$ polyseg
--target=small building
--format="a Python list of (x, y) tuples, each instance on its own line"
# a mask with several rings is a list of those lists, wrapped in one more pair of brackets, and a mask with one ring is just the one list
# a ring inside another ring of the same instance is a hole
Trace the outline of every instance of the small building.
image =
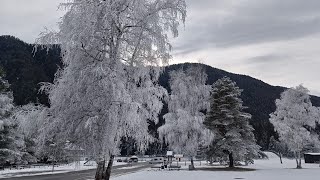
[(305, 163), (320, 163), (320, 153), (305, 153), (304, 155)]
[(175, 154), (174, 156), (176, 161), (180, 162), (182, 160), (183, 156), (183, 154)]

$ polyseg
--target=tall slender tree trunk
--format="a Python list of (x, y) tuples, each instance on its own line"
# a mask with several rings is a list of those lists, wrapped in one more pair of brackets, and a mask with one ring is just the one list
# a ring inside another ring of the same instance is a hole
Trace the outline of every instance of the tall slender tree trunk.
[(299, 160), (297, 168), (300, 169), (302, 168), (301, 161), (301, 152), (299, 150), (298, 155), (298, 160)]
[(105, 173), (105, 160), (101, 161), (99, 161), (97, 167), (96, 173), (95, 176), (95, 180), (104, 180), (102, 179), (106, 176), (104, 175)]
[(297, 166), (297, 167), (295, 168), (300, 169), (302, 168), (301, 163), (301, 159), (300, 152), (294, 152), (295, 157)]
[(231, 151), (229, 154), (229, 167), (232, 168), (234, 167), (234, 161), (233, 154)]
[(193, 157), (191, 155), (191, 164), (189, 168), (189, 170), (194, 170), (195, 169), (194, 164)]
[(112, 167), (114, 159), (114, 155), (111, 155), (109, 160), (108, 165), (106, 169), (105, 176), (105, 180), (109, 180), (110, 179)]

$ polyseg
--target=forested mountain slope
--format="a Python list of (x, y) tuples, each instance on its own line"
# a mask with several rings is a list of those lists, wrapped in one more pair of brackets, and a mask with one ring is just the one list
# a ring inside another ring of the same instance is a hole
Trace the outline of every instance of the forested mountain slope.
[(34, 55), (33, 50), (33, 45), (28, 44), (14, 37), (10, 36), (0, 36), (0, 65), (4, 70), (6, 75), (6, 79), (8, 80), (14, 95), (14, 101), (16, 105), (22, 105), (26, 104), (30, 102), (35, 102), (44, 104), (48, 105), (48, 100), (46, 95), (42, 93), (39, 93), (40, 82), (52, 82), (54, 78), (54, 75), (57, 70), (59, 66), (61, 66), (60, 50), (58, 47), (54, 48), (47, 52), (47, 50), (39, 50)]
[[(42, 103), (43, 104), (48, 105), (48, 100), (46, 95), (40, 92), (39, 93), (40, 82), (52, 82), (54, 78), (54, 74), (61, 65), (60, 50), (58, 46), (48, 51), (44, 50), (40, 50), (33, 54), (33, 45), (27, 44), (16, 38), (11, 36), (0, 36), (0, 65), (6, 73), (6, 78), (9, 82), (14, 95), (14, 101), (16, 105), (23, 105), (32, 102)], [(268, 145), (270, 136), (275, 134), (272, 126), (269, 121), (269, 114), (275, 110), (275, 99), (280, 98), (280, 93), (284, 91), (285, 87), (273, 86), (248, 76), (235, 74), (231, 73), (205, 65), (202, 65), (208, 75), (208, 79), (207, 84), (212, 84), (218, 79), (227, 76), (237, 83), (240, 88), (244, 90), (242, 94), (244, 105), (248, 107), (247, 111), (253, 115), (251, 123), (255, 129), (255, 135), (259, 145), (265, 149)], [(169, 90), (168, 81), (169, 71), (196, 65), (191, 63), (185, 63), (166, 67), (159, 80), (160, 84)], [(314, 106), (320, 106), (320, 98), (313, 95), (311, 99)], [(161, 117), (159, 124), (150, 126), (155, 134), (157, 128), (164, 123)], [(167, 111), (164, 109), (162, 113), (163, 114)]]

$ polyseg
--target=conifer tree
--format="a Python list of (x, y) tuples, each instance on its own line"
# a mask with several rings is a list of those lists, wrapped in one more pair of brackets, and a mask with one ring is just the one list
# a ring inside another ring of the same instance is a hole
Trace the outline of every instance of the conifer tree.
[(2, 69), (0, 67), (0, 164), (4, 164), (7, 161), (14, 161), (18, 156), (19, 158), (19, 154), (17, 151), (15, 144), (15, 124), (11, 121), (10, 117), (12, 113), (14, 107), (13, 102), (12, 92), (9, 91), (9, 85), (7, 81), (3, 79), (4, 73)]
[(218, 80), (212, 85), (210, 106), (211, 106), (206, 118), (204, 124), (207, 128), (211, 130), (215, 137), (208, 151), (208, 154), (227, 154), (229, 159), (229, 167), (234, 167), (234, 163), (235, 159), (248, 161), (249, 160), (251, 161), (253, 156), (258, 154), (259, 147), (255, 141), (254, 135), (252, 131), (254, 130), (250, 124), (249, 126), (249, 120), (252, 116), (244, 111), (245, 108), (242, 101), (240, 97), (242, 90), (237, 87), (235, 82), (234, 82), (227, 77), (222, 77), (224, 78)]

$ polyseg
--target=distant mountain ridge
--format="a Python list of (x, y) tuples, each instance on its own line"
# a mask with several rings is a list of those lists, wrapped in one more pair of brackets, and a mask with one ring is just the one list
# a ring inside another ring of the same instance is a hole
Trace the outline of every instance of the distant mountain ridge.
[[(43, 103), (41, 104), (49, 105), (47, 97), (44, 93), (39, 93), (40, 82), (52, 82), (54, 78), (54, 75), (58, 68), (62, 66), (60, 54), (60, 49), (56, 47), (48, 51), (44, 50), (39, 50), (35, 55), (32, 53), (33, 45), (25, 43), (17, 38), (10, 36), (0, 36), (0, 66), (6, 71), (6, 78), (11, 85), (11, 88), (14, 94), (14, 102), (18, 105), (23, 105), (32, 102)], [(275, 101), (286, 88), (278, 86), (272, 86), (260, 80), (244, 75), (235, 74), (205, 65), (201, 64), (205, 70), (208, 76), (207, 84), (212, 84), (217, 80), (225, 76), (230, 77), (243, 90), (242, 97), (244, 105), (248, 107), (247, 111), (252, 115), (251, 123), (255, 130), (255, 134), (258, 144), (264, 149), (268, 149), (269, 140), (272, 135), (276, 135), (270, 122), (269, 121), (269, 114), (275, 110)], [(194, 63), (186, 63), (182, 64), (178, 64), (165, 67), (163, 74), (159, 77), (159, 83), (164, 87), (169, 89), (169, 72), (172, 70), (176, 70), (182, 68), (186, 68), (190, 66), (199, 65)], [(320, 106), (320, 98), (315, 96), (311, 96), (312, 103), (316, 106)], [(150, 127), (155, 131), (162, 124), (164, 123), (161, 116), (159, 124)], [(162, 114), (166, 113), (166, 108), (163, 109)]]

